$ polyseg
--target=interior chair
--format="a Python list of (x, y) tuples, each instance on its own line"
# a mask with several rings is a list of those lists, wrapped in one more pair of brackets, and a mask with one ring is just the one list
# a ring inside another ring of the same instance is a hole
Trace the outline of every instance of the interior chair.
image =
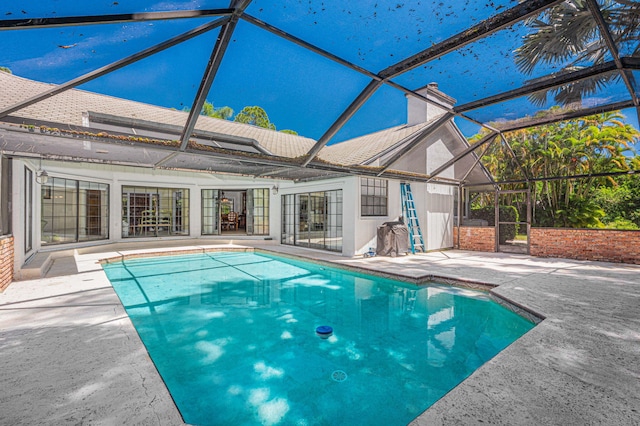
[(232, 229), (237, 230), (238, 222), (238, 216), (236, 212), (232, 211), (228, 213), (227, 230)]

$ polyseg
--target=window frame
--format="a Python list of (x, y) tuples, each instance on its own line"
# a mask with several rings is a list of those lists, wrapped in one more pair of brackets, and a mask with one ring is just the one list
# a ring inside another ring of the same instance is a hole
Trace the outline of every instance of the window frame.
[(281, 233), (281, 244), (286, 245), (297, 246), (335, 252), (342, 252), (344, 243), (343, 234), (343, 193), (341, 189), (323, 191), (286, 194), (281, 196), (281, 210), (282, 214)]
[(110, 221), (110, 198), (111, 185), (107, 183), (61, 177), (50, 176), (47, 183), (41, 185), (40, 198), (40, 237), (43, 246), (48, 246), (89, 242), (110, 239), (109, 225)]
[(133, 184), (121, 186), (121, 196), (122, 202), (120, 214), (123, 226), (121, 238), (125, 239), (150, 237), (155, 238), (163, 237), (186, 236), (191, 235), (190, 215), (191, 211), (191, 190), (186, 187), (142, 186)]
[(389, 183), (387, 179), (383, 179), (366, 177), (360, 177), (360, 217), (384, 217), (388, 216)]

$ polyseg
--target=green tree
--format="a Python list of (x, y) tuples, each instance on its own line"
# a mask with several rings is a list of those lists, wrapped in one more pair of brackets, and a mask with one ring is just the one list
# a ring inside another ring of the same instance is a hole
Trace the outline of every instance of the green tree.
[[(221, 119), (231, 120), (242, 123), (249, 124), (273, 130), (277, 130), (275, 124), (271, 122), (265, 110), (258, 106), (246, 106), (233, 119), (234, 110), (228, 106), (224, 106), (219, 108), (215, 108), (212, 102), (206, 101), (204, 102), (200, 115)], [(297, 135), (299, 134), (295, 130), (285, 129), (280, 131), (282, 133)], [(186, 107), (182, 110), (188, 112), (190, 109)]]
[(212, 102), (205, 101), (205, 102), (202, 108), (201, 115), (216, 118), (230, 120), (234, 112), (232, 108), (225, 106), (219, 108), (215, 108)]
[(12, 74), (12, 72), (8, 67), (0, 66), (0, 72), (5, 72), (11, 74)]
[(242, 123), (254, 125), (256, 126), (273, 130), (276, 130), (276, 126), (270, 121), (268, 116), (264, 109), (258, 106), (246, 106), (235, 117), (234, 121)]
[[(636, 159), (633, 145), (639, 134), (633, 127), (623, 122), (623, 116), (618, 112), (611, 112), (558, 123), (549, 124), (505, 134), (505, 138), (513, 150), (518, 161), (514, 161), (511, 154), (503, 143), (493, 142), (482, 162), (498, 181), (519, 180), (529, 177), (549, 179), (537, 182), (532, 188), (533, 223), (542, 226), (598, 227), (603, 226), (601, 219), (606, 220), (606, 211), (593, 199), (595, 191), (601, 186), (614, 184), (614, 178), (592, 177), (577, 179), (555, 179), (579, 175), (626, 171), (633, 169)], [(476, 135), (470, 142), (478, 141), (483, 135)], [(503, 189), (518, 189), (508, 186)]]
[(295, 135), (299, 135), (297, 134), (299, 133), (293, 130), (287, 129), (285, 129), (280, 131), (282, 133), (283, 133)]

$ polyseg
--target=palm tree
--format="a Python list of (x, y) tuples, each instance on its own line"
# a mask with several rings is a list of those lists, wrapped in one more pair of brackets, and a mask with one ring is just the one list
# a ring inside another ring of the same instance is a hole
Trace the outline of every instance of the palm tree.
[[(538, 16), (530, 18), (524, 23), (533, 30), (524, 37), (523, 45), (516, 50), (516, 64), (521, 71), (527, 75), (531, 75), (538, 65), (552, 65), (560, 68), (556, 75), (603, 63), (612, 59), (609, 49), (585, 0), (568, 0), (546, 10)], [(640, 2), (633, 0), (603, 0), (600, 4), (601, 12), (615, 43), (625, 56), (640, 57)], [(542, 91), (529, 97), (535, 105), (545, 105), (548, 94), (553, 94), (555, 102), (559, 105), (570, 105), (614, 82), (621, 78), (619, 72), (615, 72), (563, 85), (548, 91)]]

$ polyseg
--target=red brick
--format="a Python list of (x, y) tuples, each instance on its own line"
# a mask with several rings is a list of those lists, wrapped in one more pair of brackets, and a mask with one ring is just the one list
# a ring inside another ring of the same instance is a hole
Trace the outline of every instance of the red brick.
[[(581, 260), (593, 260), (635, 264), (640, 264), (640, 231), (629, 231), (594, 229), (538, 228), (531, 228), (530, 243), (530, 255), (540, 257), (546, 257), (567, 258)], [(493, 227), (461, 227), (459, 245), (458, 244), (458, 229), (454, 226), (454, 247), (465, 250), (495, 252), (495, 233)]]
[(495, 227), (463, 227), (465, 226), (459, 228), (460, 233), (459, 246), (458, 243), (458, 228), (454, 226), (454, 247), (460, 249), (474, 251), (495, 252)]
[(11, 235), (4, 237), (0, 237), (0, 292), (7, 288), (13, 279), (14, 253), (14, 239)]
[(582, 260), (594, 260), (636, 264), (640, 264), (640, 254), (638, 250), (640, 246), (640, 231), (629, 231), (594, 229), (537, 228), (532, 228), (530, 238), (530, 252), (531, 256), (566, 258)]

